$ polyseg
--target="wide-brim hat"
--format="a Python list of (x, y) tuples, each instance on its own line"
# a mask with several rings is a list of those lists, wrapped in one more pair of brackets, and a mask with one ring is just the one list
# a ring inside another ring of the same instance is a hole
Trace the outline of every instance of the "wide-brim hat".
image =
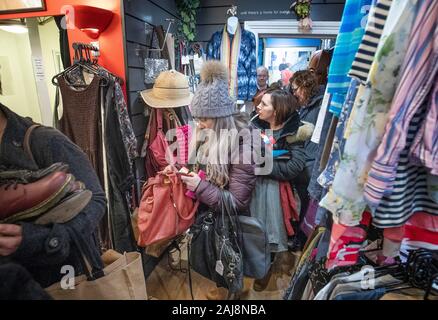
[(156, 108), (174, 108), (189, 105), (193, 97), (193, 95), (190, 90), (187, 78), (185, 75), (175, 70), (170, 70), (161, 72), (155, 81), (153, 88), (141, 91), (140, 94), (147, 105)]

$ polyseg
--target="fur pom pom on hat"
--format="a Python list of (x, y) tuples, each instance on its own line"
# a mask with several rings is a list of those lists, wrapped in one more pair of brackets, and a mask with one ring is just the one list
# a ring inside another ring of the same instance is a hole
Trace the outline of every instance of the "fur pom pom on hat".
[(210, 60), (204, 63), (201, 72), (201, 82), (198, 86), (193, 98), (190, 108), (193, 117), (204, 118), (215, 118), (226, 117), (237, 113), (237, 107), (235, 101), (230, 96), (228, 92), (228, 76), (226, 67), (219, 61)]
[(215, 79), (216, 80), (220, 80), (227, 81), (228, 77), (226, 68), (224, 64), (217, 60), (211, 60), (204, 64), (200, 72), (201, 80), (202, 82), (207, 83), (213, 83)]

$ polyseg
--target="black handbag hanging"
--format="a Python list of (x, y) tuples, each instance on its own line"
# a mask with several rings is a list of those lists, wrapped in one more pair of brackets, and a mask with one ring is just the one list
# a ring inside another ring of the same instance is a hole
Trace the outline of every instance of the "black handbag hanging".
[(243, 287), (243, 266), (242, 255), (239, 244), (237, 225), (237, 213), (229, 211), (226, 205), (227, 199), (226, 191), (223, 191), (220, 201), (220, 210), (216, 212), (206, 209), (199, 211), (195, 222), (190, 231), (192, 238), (189, 251), (189, 259), (190, 267), (197, 272), (207, 278), (215, 282), (220, 287), (224, 287), (228, 289), (230, 293), (236, 293), (241, 291)]

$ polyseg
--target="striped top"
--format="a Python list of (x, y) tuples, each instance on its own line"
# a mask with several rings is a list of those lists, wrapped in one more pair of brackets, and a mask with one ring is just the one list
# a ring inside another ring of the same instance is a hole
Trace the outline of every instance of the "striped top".
[(368, 13), (367, 9), (371, 7), (372, 0), (347, 0), (344, 9), (339, 33), (337, 37), (332, 59), (329, 69), (328, 76), (327, 91), (332, 97), (328, 110), (338, 116), (340, 115), (351, 80), (348, 74), (351, 68), (354, 59), (364, 34)]
[(371, 66), (379, 44), (392, 2), (392, 0), (378, 0), (375, 7), (372, 8), (370, 12), (368, 21), (362, 41), (357, 52), (348, 76), (356, 78), (364, 84), (366, 83)]
[(409, 153), (410, 147), (419, 128), (424, 118), (425, 104), (417, 112), (412, 120), (407, 134), (406, 147), (401, 153), (395, 176), (392, 194), (383, 197), (379, 205), (373, 213), (373, 225), (380, 228), (398, 227), (406, 223), (416, 211), (434, 215), (438, 215), (438, 203), (434, 202), (430, 197), (427, 188), (427, 172), (425, 168), (416, 166), (409, 161)]
[(370, 207), (377, 207), (383, 195), (391, 191), (399, 158), (406, 145), (406, 138), (409, 125), (413, 116), (420, 107), (426, 102), (433, 85), (438, 69), (438, 37), (435, 37), (438, 17), (438, 0), (423, 0), (417, 2), (417, 12), (410, 35), (407, 51), (401, 70), (401, 79), (393, 100), (383, 138), (372, 164), (364, 191), (364, 197)]
[[(418, 165), (422, 165), (430, 169), (430, 174), (433, 175), (438, 176), (438, 73), (435, 77), (435, 81), (434, 87), (430, 96), (429, 108), (427, 116), (412, 145), (410, 158), (412, 162)], [(438, 34), (434, 37), (438, 38)]]

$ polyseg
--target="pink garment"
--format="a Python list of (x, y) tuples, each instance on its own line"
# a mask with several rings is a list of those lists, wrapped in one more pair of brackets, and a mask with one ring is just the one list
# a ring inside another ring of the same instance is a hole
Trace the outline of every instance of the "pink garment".
[(368, 212), (364, 212), (360, 224), (356, 226), (347, 226), (334, 223), (332, 227), (330, 244), (329, 246), (328, 259), (326, 263), (326, 268), (331, 269), (337, 266), (353, 265), (356, 264), (359, 256), (359, 251), (361, 248), (364, 241), (366, 240), (368, 228), (371, 222), (371, 214)]
[(384, 237), (383, 254), (386, 256), (398, 256), (400, 248), (403, 241), (410, 242), (414, 242), (425, 248), (428, 244), (433, 245), (438, 245), (438, 216), (434, 216), (423, 212), (416, 212), (406, 223), (406, 224), (400, 227), (388, 228), (384, 230)]

